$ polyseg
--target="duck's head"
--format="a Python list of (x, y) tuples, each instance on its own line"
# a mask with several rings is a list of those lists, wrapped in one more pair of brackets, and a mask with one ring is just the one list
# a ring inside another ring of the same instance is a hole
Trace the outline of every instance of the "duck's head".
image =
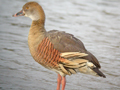
[(13, 15), (13, 17), (21, 16), (25, 16), (30, 18), (34, 21), (36, 21), (40, 19), (43, 20), (45, 20), (45, 15), (43, 10), (41, 6), (36, 2), (30, 2), (26, 3), (23, 7), (21, 11)]

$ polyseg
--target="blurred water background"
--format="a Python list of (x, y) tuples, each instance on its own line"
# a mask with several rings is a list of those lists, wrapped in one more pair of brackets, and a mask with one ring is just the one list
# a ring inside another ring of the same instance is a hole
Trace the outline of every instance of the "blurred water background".
[[(79, 73), (71, 76), (67, 76), (67, 81), (66, 90), (120, 90), (120, 0), (34, 0), (41, 4), (46, 14), (46, 31), (54, 29), (67, 32), (73, 34), (78, 38), (83, 41), (87, 49), (95, 55), (98, 59), (102, 67), (101, 70), (105, 74), (107, 78), (96, 77)], [(57, 73), (53, 72), (46, 69), (33, 60), (30, 54), (28, 47), (27, 38), (31, 22), (31, 19), (24, 17), (12, 17), (12, 15), (21, 10), (23, 5), (30, 0), (0, 0), (0, 90), (56, 90), (57, 82)]]

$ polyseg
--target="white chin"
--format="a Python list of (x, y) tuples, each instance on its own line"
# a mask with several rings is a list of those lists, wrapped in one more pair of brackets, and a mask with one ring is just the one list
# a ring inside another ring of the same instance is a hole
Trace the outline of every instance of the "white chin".
[(26, 14), (23, 16), (28, 17)]
[(40, 19), (40, 17), (36, 15), (32, 16), (34, 15), (29, 15), (31, 16), (26, 16), (32, 19), (34, 21), (36, 21)]

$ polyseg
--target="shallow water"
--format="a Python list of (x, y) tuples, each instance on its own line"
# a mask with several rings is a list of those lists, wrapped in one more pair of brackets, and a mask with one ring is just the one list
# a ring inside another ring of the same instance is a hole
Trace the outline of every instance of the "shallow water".
[[(48, 0), (35, 0), (42, 5), (45, 11), (46, 15), (46, 30), (50, 30), (54, 29), (68, 32), (74, 34), (75, 36), (83, 41), (87, 49), (95, 55), (98, 59), (102, 67), (100, 71), (104, 72), (107, 78), (96, 77), (79, 73), (71, 76), (67, 76), (67, 81), (66, 90), (120, 90), (120, 24), (120, 0)], [(17, 17), (15, 18), (11, 15), (21, 10), (22, 6), (30, 0), (0, 0), (0, 56), (0, 90), (55, 90), (57, 81), (57, 73), (53, 72), (46, 69), (33, 60), (28, 49), (27, 38), (31, 22), (30, 18), (22, 17)]]

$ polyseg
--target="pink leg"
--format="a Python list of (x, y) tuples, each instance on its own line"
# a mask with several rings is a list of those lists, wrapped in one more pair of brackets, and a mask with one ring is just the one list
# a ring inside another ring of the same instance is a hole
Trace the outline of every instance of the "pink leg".
[(65, 90), (66, 80), (66, 78), (64, 76), (62, 79), (62, 90)]
[(62, 78), (60, 74), (58, 74), (57, 85), (57, 89), (55, 90), (60, 90), (60, 86)]

